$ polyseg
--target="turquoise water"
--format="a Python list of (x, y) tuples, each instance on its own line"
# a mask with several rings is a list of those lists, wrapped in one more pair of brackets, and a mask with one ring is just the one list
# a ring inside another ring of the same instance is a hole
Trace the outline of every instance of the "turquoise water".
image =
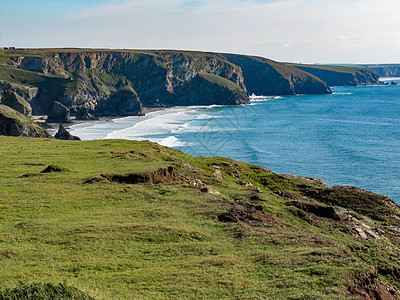
[(340, 87), (333, 88), (334, 95), (306, 95), (282, 97), (254, 97), (251, 105), (243, 106), (220, 106), (177, 108), (149, 113), (146, 117), (130, 117), (107, 121), (92, 122), (73, 126), (70, 132), (85, 139), (120, 138), (138, 140), (148, 139), (183, 151), (196, 156), (224, 156), (269, 168), (278, 173), (286, 173), (321, 178), (331, 185), (337, 184), (357, 186), (378, 193), (387, 195), (400, 204), (400, 86)]

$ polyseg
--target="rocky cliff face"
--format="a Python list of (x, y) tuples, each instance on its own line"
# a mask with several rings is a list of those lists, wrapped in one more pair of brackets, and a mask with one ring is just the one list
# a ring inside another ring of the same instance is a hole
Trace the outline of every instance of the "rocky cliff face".
[(1, 103), (8, 106), (22, 114), (31, 117), (32, 113), (32, 109), (31, 106), (24, 98), (20, 96), (15, 92), (11, 90), (5, 90), (0, 100), (0, 104)]
[(30, 102), (36, 95), (38, 91), (38, 89), (37, 88), (29, 87), (22, 85), (18, 84), (14, 84), (10, 82), (2, 80), (0, 80), (0, 99), (2, 98), (6, 90), (7, 91), (11, 91), (21, 97), (28, 102)]
[[(158, 107), (184, 105), (208, 105), (213, 104), (228, 105), (249, 104), (248, 94), (271, 95), (288, 95), (308, 93), (331, 93), (324, 82), (307, 73), (283, 64), (258, 57), (198, 52), (176, 51), (150, 51), (128, 50), (124, 51), (69, 49), (48, 49), (30, 50), (15, 50), (7, 59), (7, 68), (0, 78), (15, 84), (27, 84), (37, 87), (37, 93), (29, 99), (35, 114), (49, 114), (56, 100), (71, 110), (71, 116), (82, 116), (86, 117), (139, 115), (143, 114), (142, 107)], [(12, 77), (11, 70), (15, 73)]]
[(32, 121), (27, 117), (21, 114), (7, 106), (3, 105), (0, 105), (0, 135), (13, 136), (36, 137), (49, 138), (53, 138), (46, 130), (42, 128)]
[(400, 77), (400, 64), (394, 64), (392, 65), (366, 65), (365, 67), (369, 70), (377, 74), (378, 76), (383, 77)]
[[(12, 63), (14, 67), (28, 71), (40, 72), (44, 75), (59, 77), (51, 84), (39, 86), (38, 96), (33, 99), (32, 104), (35, 113), (46, 114), (51, 109), (53, 101), (58, 101), (71, 109), (71, 114), (84, 111), (98, 116), (137, 115), (142, 114), (142, 106), (149, 107), (202, 104), (244, 104), (249, 102), (242, 72), (239, 67), (212, 54), (168, 51), (134, 52), (94, 51), (73, 51), (69, 52), (50, 52), (42, 57), (21, 56), (13, 58)], [(205, 80), (201, 74), (215, 75), (214, 81)], [(125, 94), (131, 92), (125, 104), (121, 97)], [(201, 89), (207, 85), (208, 96)]]
[(373, 72), (364, 68), (355, 67), (337, 66), (325, 66), (299, 65), (295, 65), (296, 68), (302, 70), (311, 74), (319, 78), (324, 81), (330, 86), (348, 86), (371, 85), (379, 85), (379, 76)]
[(325, 82), (318, 78), (312, 75), (287, 65), (264, 58), (230, 54), (222, 54), (228, 60), (238, 65), (242, 68), (244, 74), (246, 86), (249, 92), (258, 95), (283, 95), (306, 94), (322, 94), (331, 93), (331, 91)]

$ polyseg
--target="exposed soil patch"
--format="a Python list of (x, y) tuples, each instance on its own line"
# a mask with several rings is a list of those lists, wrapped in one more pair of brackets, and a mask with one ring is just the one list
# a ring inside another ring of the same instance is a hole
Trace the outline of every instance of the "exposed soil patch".
[(69, 172), (69, 170), (67, 168), (61, 167), (54, 165), (49, 165), (49, 166), (45, 168), (45, 169), (41, 171), (41, 173), (45, 173), (58, 172)]
[(169, 183), (178, 182), (182, 180), (180, 176), (177, 175), (174, 167), (169, 167), (167, 168), (161, 168), (157, 170), (148, 172), (137, 173), (121, 174), (123, 175), (117, 174), (112, 175), (108, 174), (102, 174), (93, 176), (84, 183), (92, 183), (104, 180), (105, 179), (111, 182), (129, 184), (152, 183), (150, 184)]
[(349, 291), (352, 295), (360, 297), (360, 299), (371, 300), (381, 299), (382, 300), (387, 300), (400, 299), (400, 294), (399, 290), (382, 282), (382, 281), (377, 278), (377, 275), (373, 274), (373, 275), (355, 280), (354, 284), (349, 287)]
[(400, 269), (395, 267), (391, 267), (389, 268), (385, 266), (386, 267), (379, 267), (378, 269), (378, 273), (381, 275), (385, 276), (389, 276), (396, 279), (398, 281), (400, 281)]
[(334, 207), (324, 206), (315, 203), (300, 201), (290, 201), (286, 203), (289, 206), (294, 206), (298, 208), (307, 213), (311, 213), (319, 217), (327, 218), (339, 221), (341, 221), (341, 218)]
[(131, 159), (140, 158), (147, 159), (151, 159), (146, 154), (136, 151), (119, 152), (115, 151), (109, 151), (111, 152), (107, 152), (114, 158)]
[(246, 223), (252, 226), (256, 227), (266, 225), (280, 225), (280, 223), (270, 216), (264, 213), (262, 205), (257, 206), (250, 204), (239, 204), (232, 207), (225, 212), (218, 215), (218, 220), (222, 222), (239, 223)]

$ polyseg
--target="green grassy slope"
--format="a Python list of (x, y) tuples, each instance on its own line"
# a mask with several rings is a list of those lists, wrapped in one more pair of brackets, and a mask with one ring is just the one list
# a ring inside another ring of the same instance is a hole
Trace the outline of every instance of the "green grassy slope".
[[(399, 239), (389, 230), (398, 223), (399, 208), (387, 198), (356, 190), (352, 192), (344, 188), (328, 188), (319, 181), (296, 177), (277, 175), (266, 169), (223, 158), (194, 158), (181, 152), (151, 143), (116, 140), (103, 140), (86, 142), (0, 137), (0, 297), (13, 291), (26, 293), (39, 289), (41, 293), (57, 290), (60, 294), (75, 291), (99, 299), (219, 299), (223, 298), (244, 299), (346, 299), (364, 296), (365, 284), (373, 291), (385, 286), (382, 282), (400, 287), (396, 272), (400, 267)], [(326, 205), (330, 201), (347, 208), (346, 194), (360, 201), (352, 201), (353, 209), (365, 214), (372, 214), (376, 221), (370, 221), (356, 216), (371, 228), (379, 228), (379, 237), (362, 237), (353, 220), (344, 218), (347, 214)], [(378, 196), (384, 209), (374, 214), (374, 207), (368, 206)]]
[(287, 64), (289, 65), (309, 73), (323, 80), (330, 86), (346, 86), (369, 85), (375, 85), (379, 84), (379, 76), (372, 71), (365, 69), (367, 68), (356, 66), (344, 66), (322, 65), (293, 64), (292, 64)]

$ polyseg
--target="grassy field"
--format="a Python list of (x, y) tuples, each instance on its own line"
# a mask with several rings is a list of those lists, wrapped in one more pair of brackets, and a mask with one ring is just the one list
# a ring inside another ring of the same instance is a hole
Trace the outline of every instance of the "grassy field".
[[(331, 218), (312, 213), (296, 204), (291, 205), (282, 190), (299, 199), (328, 188), (315, 181), (294, 177), (279, 176), (266, 169), (223, 158), (194, 158), (183, 153), (148, 142), (105, 140), (84, 142), (43, 139), (0, 137), (0, 299), (14, 299), (10, 295), (36, 293), (50, 300), (52, 293), (75, 299), (215, 299), (348, 299), (358, 295), (356, 291), (362, 279), (376, 273), (383, 282), (400, 287), (394, 276), (377, 272), (382, 265), (393, 271), (399, 267), (398, 241), (394, 238), (364, 239), (357, 235), (346, 222), (336, 222)], [(384, 219), (373, 223), (384, 231)], [(315, 197), (307, 202), (317, 204)], [(395, 214), (396, 207), (386, 215)], [(319, 203), (320, 208), (327, 205)]]

